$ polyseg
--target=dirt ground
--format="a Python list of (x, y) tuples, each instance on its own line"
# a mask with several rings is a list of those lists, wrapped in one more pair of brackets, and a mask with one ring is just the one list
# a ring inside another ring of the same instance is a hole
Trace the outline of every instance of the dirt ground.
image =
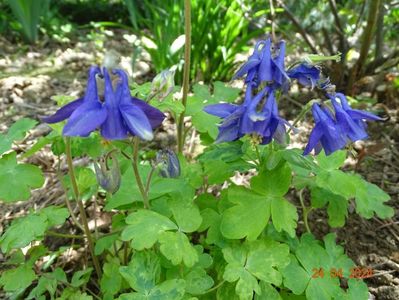
[[(317, 238), (321, 238), (329, 232), (336, 232), (340, 243), (344, 246), (349, 256), (360, 266), (374, 268), (374, 277), (366, 279), (370, 293), (370, 299), (385, 300), (399, 299), (399, 184), (399, 100), (395, 94), (391, 95), (388, 87), (376, 94), (380, 102), (376, 106), (381, 109), (388, 120), (384, 122), (369, 124), (370, 139), (355, 145), (357, 156), (348, 161), (347, 169), (355, 169), (369, 181), (376, 184), (390, 194), (391, 198), (389, 204), (395, 208), (397, 214), (390, 220), (382, 220), (375, 218), (368, 220), (358, 217), (352, 206), (345, 226), (335, 230), (328, 226), (326, 210), (314, 210), (310, 215), (310, 227)], [(139, 82), (152, 77), (148, 54), (142, 54), (133, 68), (130, 59), (133, 48), (132, 39), (123, 36), (127, 33), (115, 31), (101, 37), (103, 43), (100, 48), (97, 40), (86, 39), (66, 44), (55, 44), (47, 41), (33, 47), (10, 44), (6, 39), (0, 37), (0, 80), (0, 132), (4, 131), (16, 120), (24, 116), (36, 119), (55, 110), (55, 103), (50, 97), (60, 94), (78, 96), (83, 92), (89, 65), (100, 63), (106, 50), (114, 49), (122, 55), (122, 64)], [(51, 155), (46, 147), (29, 159), (29, 162), (41, 165), (46, 175), (45, 187), (34, 191), (29, 201), (8, 205), (0, 204), (0, 233), (16, 217), (22, 215), (31, 208), (42, 207), (51, 203), (63, 203), (63, 191), (55, 175), (56, 158)], [(40, 123), (30, 134), (28, 138), (18, 145), (18, 152), (29, 148), (37, 138), (50, 132), (48, 126)], [(286, 99), (286, 103), (281, 105), (282, 114), (291, 120), (297, 115), (302, 99)], [(303, 130), (296, 140), (297, 146), (304, 145), (311, 125), (305, 121), (298, 127)], [(374, 89), (385, 83), (376, 82)], [(299, 231), (303, 229), (303, 224), (299, 224)], [(299, 202), (293, 194), (293, 201)], [(0, 252), (0, 261), (4, 258)]]

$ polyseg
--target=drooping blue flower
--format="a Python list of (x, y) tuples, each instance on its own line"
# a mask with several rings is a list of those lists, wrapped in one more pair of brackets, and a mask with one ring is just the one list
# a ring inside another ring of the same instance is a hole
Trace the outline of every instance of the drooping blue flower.
[(286, 125), (291, 126), (288, 122), (280, 117), (278, 112), (278, 108), (275, 96), (275, 90), (269, 87), (265, 87), (262, 91), (255, 95), (249, 103), (246, 111), (242, 118), (240, 129), (243, 134), (256, 134), (262, 138), (262, 144), (269, 144), (274, 137), (279, 142), (283, 142), (286, 130), (285, 129)]
[(166, 150), (161, 150), (157, 153), (156, 158), (156, 163), (159, 169), (159, 173), (161, 177), (168, 178), (176, 178), (180, 176), (181, 172), (180, 164), (179, 160), (177, 156), (172, 150), (168, 149)]
[(309, 154), (314, 148), (316, 153), (319, 153), (323, 147), (326, 155), (329, 155), (334, 152), (346, 146), (347, 140), (346, 136), (341, 127), (337, 124), (328, 108), (324, 107), (322, 108), (319, 104), (315, 103), (312, 106), (312, 111), (315, 122), (315, 126), (311, 132), (308, 143), (304, 151), (304, 155)]
[[(352, 109), (349, 105), (346, 98), (344, 94), (340, 93), (336, 93), (335, 95), (328, 94), (329, 99), (330, 98), (335, 111), (335, 116), (337, 123), (342, 129), (349, 138), (350, 140), (355, 141), (364, 139), (368, 137), (366, 130), (366, 124), (364, 120), (382, 120), (381, 118), (370, 113), (364, 111)], [(339, 99), (340, 103), (338, 103), (337, 98)]]
[(224, 103), (205, 106), (204, 111), (208, 113), (222, 118), (222, 122), (219, 126), (219, 134), (216, 140), (216, 143), (231, 141), (237, 140), (246, 134), (256, 134), (262, 138), (262, 144), (268, 144), (274, 137), (277, 141), (282, 142), (285, 135), (285, 125), (289, 124), (278, 115), (278, 110), (273, 88), (267, 87), (254, 96), (252, 94), (252, 84), (248, 84), (244, 102), (240, 105), (228, 104)]
[[(63, 131), (63, 135), (68, 136), (87, 136), (93, 131), (100, 128), (102, 137), (111, 140), (125, 139), (128, 134), (136, 135), (145, 140), (151, 140), (153, 137), (153, 130), (161, 124), (164, 118), (164, 114), (157, 109), (138, 99), (131, 96), (126, 73), (121, 70), (114, 70), (114, 74), (118, 75), (119, 80), (114, 91), (108, 71), (104, 68), (102, 73), (98, 67), (91, 67), (89, 74), (89, 78), (85, 96), (70, 103), (59, 109), (54, 115), (44, 118), (43, 121), (49, 123), (56, 123), (68, 119)], [(96, 78), (96, 74), (104, 77), (104, 102), (101, 102), (97, 89)]]
[(234, 76), (233, 79), (245, 76), (246, 74), (245, 83), (253, 83), (257, 86), (265, 82), (272, 84), (276, 88), (281, 87), (289, 78), (286, 73), (284, 64), (285, 56), (285, 42), (281, 41), (275, 45), (272, 44), (271, 38), (265, 39), (267, 40), (258, 41), (251, 56), (250, 56), (248, 60), (237, 72)]
[(307, 63), (302, 63), (287, 71), (287, 75), (292, 79), (297, 79), (297, 80), (302, 86), (314, 88), (317, 84), (317, 83), (320, 78), (320, 69), (313, 65), (305, 64)]

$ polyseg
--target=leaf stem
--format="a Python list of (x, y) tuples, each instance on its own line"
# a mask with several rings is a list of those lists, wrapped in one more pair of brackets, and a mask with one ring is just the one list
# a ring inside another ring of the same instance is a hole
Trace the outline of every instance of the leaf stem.
[(299, 193), (299, 198), (303, 212), (303, 219), (306, 230), (308, 233), (312, 233), (311, 232), (308, 222), (308, 213), (312, 210), (308, 208), (307, 208), (304, 203), (303, 195), (304, 189), (301, 189)]
[(140, 174), (138, 168), (138, 155), (139, 143), (139, 139), (136, 135), (133, 139), (133, 143), (132, 148), (133, 151), (132, 164), (133, 169), (136, 180), (138, 186), (143, 199), (144, 207), (144, 208), (149, 209), (150, 209), (150, 205)]
[(220, 287), (225, 283), (225, 280), (223, 280), (216, 285), (208, 290), (201, 294), (202, 295), (213, 292), (213, 291), (218, 289)]
[(84, 229), (85, 234), (87, 239), (89, 249), (98, 278), (100, 279), (102, 275), (101, 269), (97, 258), (94, 253), (94, 245), (92, 236), (90, 230), (88, 226), (88, 222), (84, 206), (82, 201), (80, 197), (79, 191), (75, 175), (73, 164), (71, 152), (71, 142), (69, 137), (66, 137), (66, 154), (68, 167), (75, 198), (76, 202), (77, 202)]
[(189, 89), (190, 73), (191, 44), (191, 0), (184, 0), (185, 22), (185, 42), (184, 63), (183, 84), (183, 88), (182, 103), (184, 107), (184, 111), (180, 114), (178, 124), (177, 130), (177, 134), (178, 152), (181, 153), (183, 152), (184, 142), (184, 121), (185, 111), (187, 104), (187, 97)]

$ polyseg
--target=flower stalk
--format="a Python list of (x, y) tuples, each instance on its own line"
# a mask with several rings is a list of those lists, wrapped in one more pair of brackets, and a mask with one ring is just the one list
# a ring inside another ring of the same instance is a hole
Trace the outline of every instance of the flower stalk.
[(67, 162), (73, 190), (76, 202), (77, 202), (81, 217), (86, 238), (87, 238), (88, 246), (98, 278), (102, 277), (101, 269), (97, 258), (94, 253), (94, 245), (93, 240), (88, 224), (88, 222), (84, 206), (82, 200), (80, 199), (80, 195), (78, 187), (74, 170), (71, 152), (71, 142), (69, 137), (66, 137), (66, 150)]
[(149, 209), (150, 209), (150, 205), (147, 193), (141, 178), (138, 168), (138, 155), (139, 143), (139, 139), (137, 136), (133, 138), (132, 149), (133, 150), (132, 165), (137, 184), (141, 193), (144, 205), (144, 208)]
[[(187, 101), (187, 97), (189, 89), (190, 71), (191, 46), (191, 0), (184, 0), (185, 20), (185, 46), (184, 61), (183, 86), (182, 104), (186, 109)], [(177, 132), (178, 153), (182, 153), (184, 145), (184, 123), (185, 109), (180, 115), (178, 123)]]

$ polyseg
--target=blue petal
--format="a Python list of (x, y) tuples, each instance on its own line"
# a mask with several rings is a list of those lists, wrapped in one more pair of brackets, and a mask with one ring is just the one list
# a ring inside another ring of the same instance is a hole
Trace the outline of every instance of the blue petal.
[(303, 155), (308, 155), (319, 143), (323, 133), (321, 126), (320, 126), (316, 124), (312, 131), (311, 132), (308, 143), (305, 148), (304, 151)]
[(273, 80), (272, 67), (271, 46), (271, 40), (269, 37), (264, 43), (262, 50), (262, 56), (261, 61), (259, 67), (259, 72), (258, 74), (260, 82), (267, 81), (271, 81)]
[(240, 138), (241, 136), (239, 132), (239, 130), (238, 121), (232, 123), (227, 126), (223, 126), (219, 127), (219, 133), (215, 143), (227, 142), (236, 140)]
[(120, 104), (120, 111), (127, 126), (129, 131), (132, 135), (136, 135), (145, 140), (153, 140), (153, 133), (151, 125), (147, 117), (143, 111), (138, 107), (131, 104)]
[(136, 98), (132, 97), (132, 103), (133, 105), (138, 107), (139, 108), (144, 112), (148, 119), (151, 125), (152, 129), (154, 129), (160, 126), (165, 118), (165, 115), (159, 110), (146, 103), (146, 102)]
[(103, 72), (105, 81), (104, 86), (105, 109), (107, 110), (107, 117), (105, 121), (101, 127), (101, 134), (105, 139), (112, 140), (121, 140), (126, 139), (127, 135), (127, 127), (125, 126), (123, 118), (120, 112), (119, 107), (120, 98), (118, 93), (114, 93), (111, 80), (107, 70), (104, 68)]
[(63, 135), (68, 136), (80, 136), (84, 137), (88, 136), (91, 132), (95, 130), (104, 122), (107, 117), (107, 113), (100, 102), (85, 102), (73, 112), (63, 129)]
[(87, 102), (87, 101), (98, 102), (99, 100), (98, 94), (97, 87), (96, 75), (101, 74), (101, 69), (97, 66), (92, 66), (89, 71), (89, 79), (88, 77), (87, 85), (84, 97), (84, 101)]
[(208, 105), (203, 109), (206, 113), (217, 116), (218, 117), (225, 118), (235, 111), (237, 109), (237, 105), (235, 105), (224, 103), (219, 103), (221, 104), (216, 104)]
[(73, 112), (83, 103), (83, 98), (79, 98), (79, 99), (73, 101), (65, 105), (56, 111), (53, 115), (46, 117), (41, 118), (42, 121), (46, 123), (56, 123), (64, 120), (70, 117)]

